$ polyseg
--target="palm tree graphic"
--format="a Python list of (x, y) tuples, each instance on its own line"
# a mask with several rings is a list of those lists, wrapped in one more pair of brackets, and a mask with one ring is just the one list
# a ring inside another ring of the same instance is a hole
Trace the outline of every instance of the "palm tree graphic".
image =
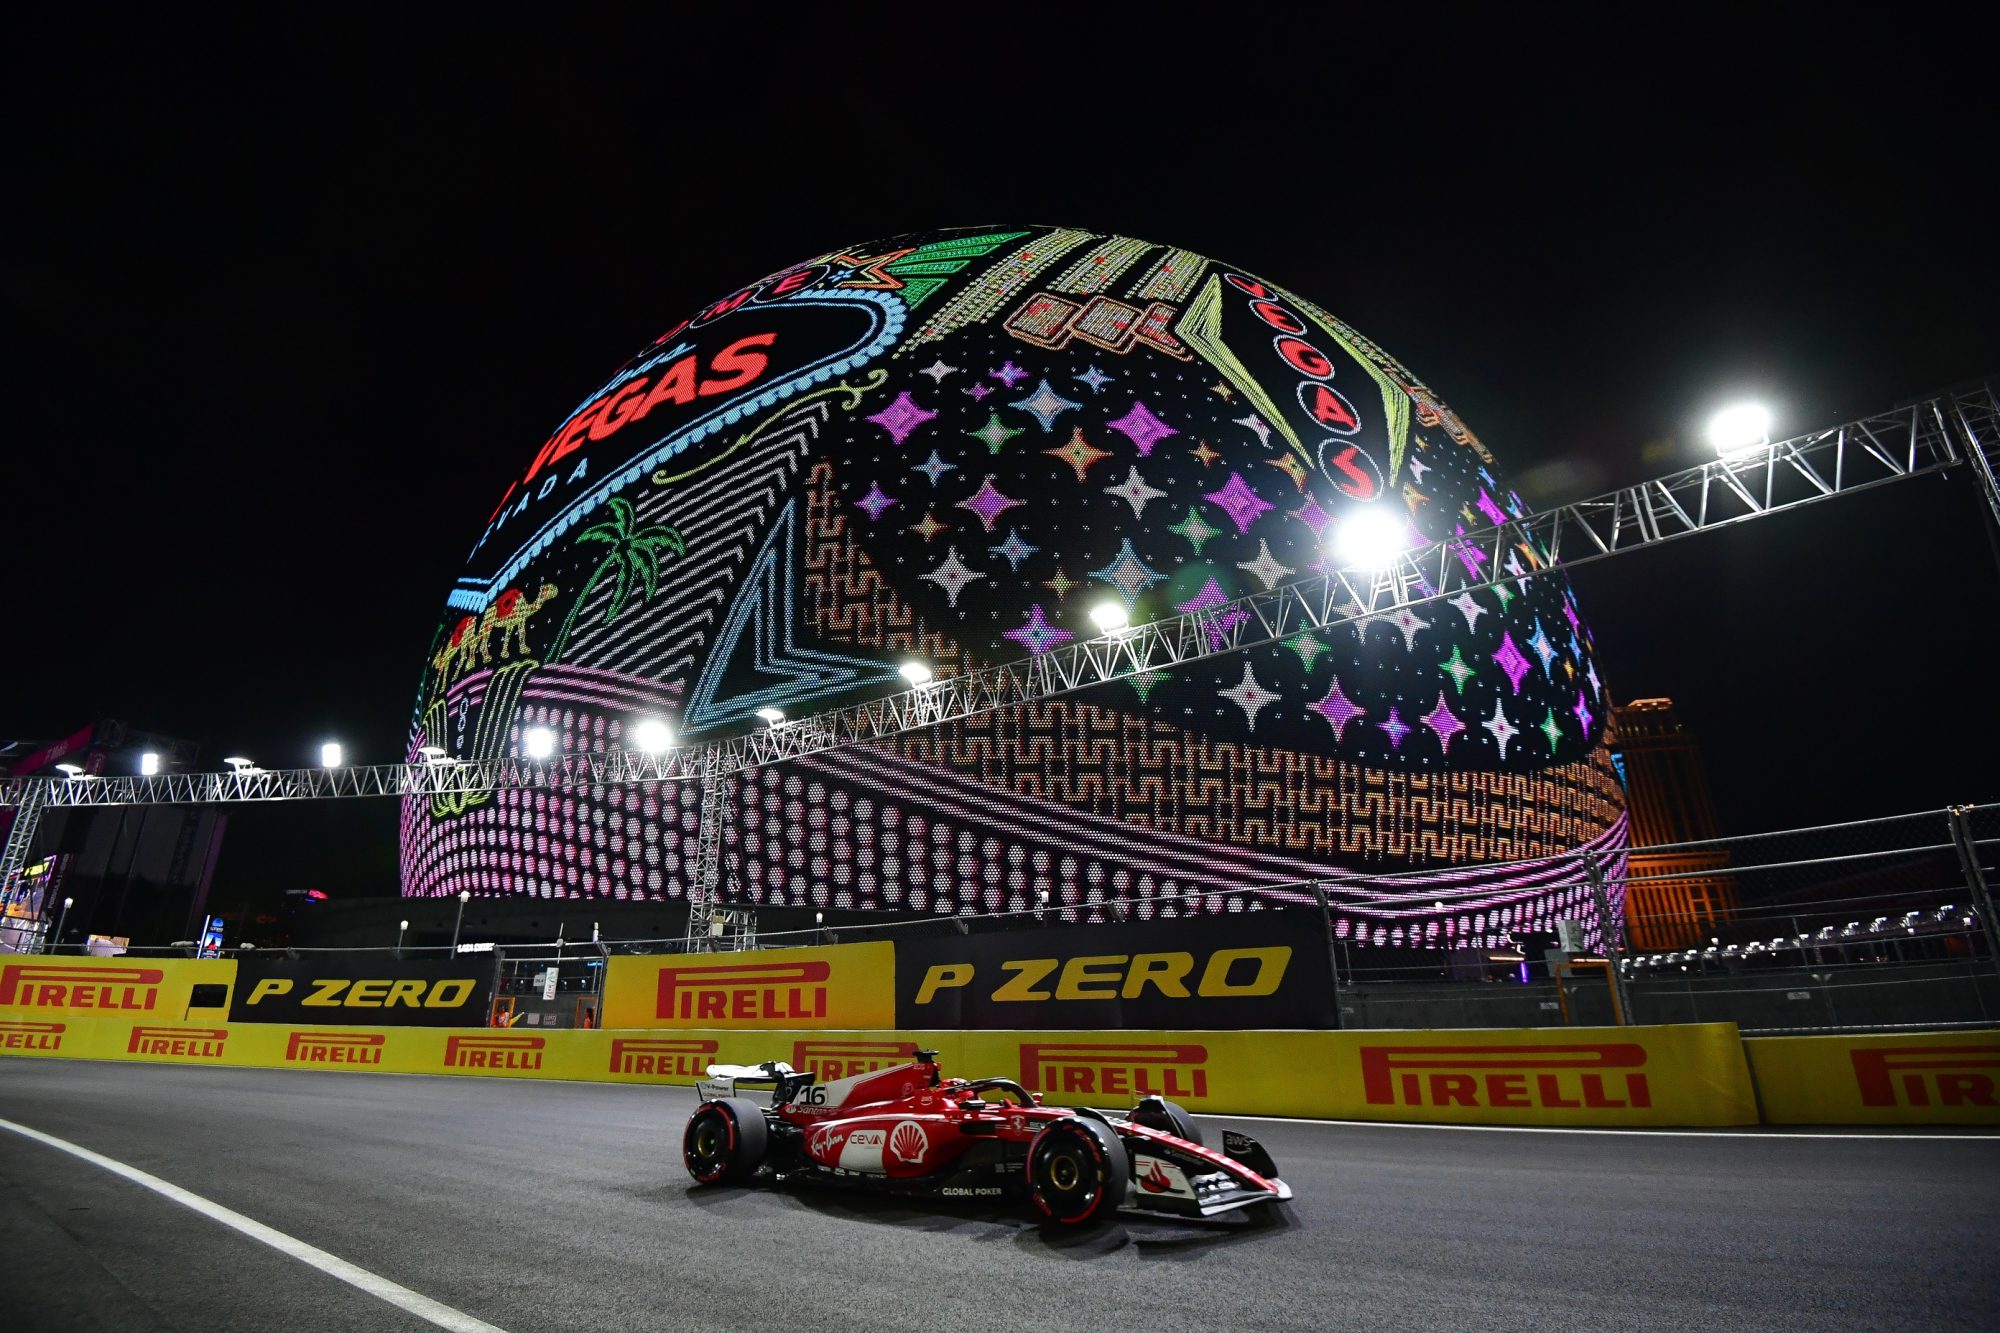
[(636, 529), (634, 505), (620, 496), (608, 501), (611, 517), (580, 532), (576, 541), (602, 543), (610, 547), (575, 600), (550, 654), (551, 663), (560, 660), (578, 613), (598, 583), (610, 574), (616, 581), (601, 624), (615, 620), (628, 604), (636, 582), (643, 590), (642, 602), (655, 594), (662, 554), (685, 555), (685, 540), (674, 526), (663, 524)]

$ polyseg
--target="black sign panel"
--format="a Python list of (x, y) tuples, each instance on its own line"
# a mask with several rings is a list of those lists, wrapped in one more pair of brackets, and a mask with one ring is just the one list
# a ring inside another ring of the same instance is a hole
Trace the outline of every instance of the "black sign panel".
[(1197, 1029), (1330, 1028), (1338, 1025), (1323, 918), (1317, 913), (1261, 912), (1238, 917), (1009, 931), (896, 942), (897, 1025), (906, 1029)]
[(479, 961), (388, 960), (376, 957), (304, 959), (243, 959), (238, 962), (237, 979), (230, 1007), (230, 1021), (328, 1025), (406, 1026), (483, 1026), (488, 1022), (494, 964), (489, 955)]

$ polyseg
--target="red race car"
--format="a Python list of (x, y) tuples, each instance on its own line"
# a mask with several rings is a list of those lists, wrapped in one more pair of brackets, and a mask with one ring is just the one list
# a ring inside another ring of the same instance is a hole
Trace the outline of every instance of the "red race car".
[[(1254, 1205), (1274, 1205), (1293, 1196), (1266, 1152), (1249, 1136), (1225, 1130), (1221, 1152), (1203, 1146), (1201, 1130), (1182, 1107), (1152, 1096), (1127, 1112), (1051, 1106), (1009, 1078), (941, 1079), (935, 1051), (918, 1051), (912, 1063), (824, 1083), (779, 1061), (753, 1066), (710, 1066), (698, 1089), (703, 1099), (684, 1132), (684, 1162), (697, 1184), (742, 1183), (765, 1171), (774, 1179), (858, 1186), (891, 1193), (966, 1198), (1026, 1195), (1054, 1222), (1080, 1225), (1103, 1219), (1118, 1207), (1129, 1206), (1193, 1217), (1209, 1217)], [(767, 1106), (735, 1095), (744, 1083), (771, 1085)]]

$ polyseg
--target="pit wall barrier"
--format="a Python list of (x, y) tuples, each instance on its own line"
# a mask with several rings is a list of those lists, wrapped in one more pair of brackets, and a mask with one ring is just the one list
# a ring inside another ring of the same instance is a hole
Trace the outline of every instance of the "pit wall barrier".
[(1756, 1037), (1742, 1042), (1759, 1098), (1763, 1121), (1773, 1124), (2000, 1124), (2000, 1029), (1961, 1032), (1862, 1036)]

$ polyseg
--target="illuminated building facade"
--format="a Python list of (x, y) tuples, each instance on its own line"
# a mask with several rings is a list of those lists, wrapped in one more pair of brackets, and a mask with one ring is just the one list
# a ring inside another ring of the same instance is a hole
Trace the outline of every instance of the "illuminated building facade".
[(1613, 707), (1612, 740), (1625, 775), (1633, 844), (1628, 861), (1631, 882), (1625, 900), (1628, 945), (1643, 950), (1677, 949), (1705, 942), (1714, 926), (1734, 918), (1735, 892), (1731, 878), (1715, 873), (1729, 866), (1729, 853), (1717, 848), (1648, 852), (1647, 847), (1716, 840), (1722, 835), (1696, 740), (1677, 719), (1671, 698), (1649, 698)]
[[(1094, 635), (1089, 609), (1114, 600), (1136, 621), (1209, 608), (1321, 568), (1339, 525), (1365, 510), (1390, 515), (1415, 539), (1439, 542), (1525, 513), (1482, 442), (1425, 384), (1358, 332), (1306, 299), (1190, 251), (1076, 229), (1019, 226), (913, 234), (832, 251), (775, 273), (676, 323), (617, 372), (474, 504), (489, 511), (426, 659), (407, 752), (482, 757), (519, 753), (525, 731), (547, 727), (566, 752), (624, 746), (639, 721), (667, 720), (678, 736), (731, 735), (774, 707), (794, 718), (905, 688), (897, 669), (912, 657), (949, 676)], [(1578, 858), (1595, 853), (1616, 878), (1627, 833), (1589, 630), (1566, 580), (1525, 542), (1496, 568), (1471, 544), (1458, 557), (1493, 587), (1150, 676), (730, 778), (723, 858), (730, 896), (757, 904), (955, 913), (1066, 905), (1153, 914), (1225, 909), (1217, 890), (1266, 885), (1265, 899), (1312, 901), (1312, 882), (1326, 884), (1340, 937), (1388, 945), (1472, 946), (1591, 911)], [(694, 871), (701, 793), (690, 785), (438, 796), (406, 802), (402, 825), (405, 894), (680, 899)], [(1413, 876), (1405, 887), (1359, 884), (1381, 874)]]

